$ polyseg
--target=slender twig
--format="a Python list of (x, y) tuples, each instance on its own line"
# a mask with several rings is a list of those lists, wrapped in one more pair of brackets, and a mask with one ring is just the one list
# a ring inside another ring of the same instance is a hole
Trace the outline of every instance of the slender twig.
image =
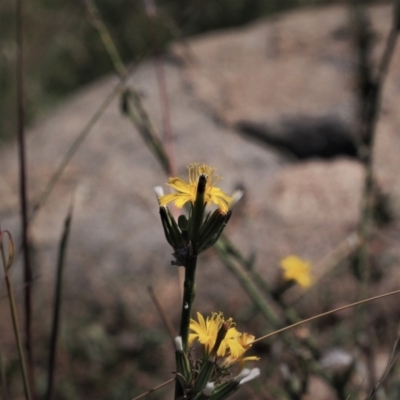
[[(139, 94), (131, 85), (131, 88), (125, 90), (122, 97), (123, 101), (123, 111), (130, 119), (138, 131), (149, 148), (156, 156), (167, 175), (170, 175), (171, 171), (170, 160), (159, 137)], [(105, 24), (101, 18), (99, 11), (94, 0), (84, 0), (90, 17), (90, 21), (98, 32), (100, 37), (117, 73), (121, 80), (125, 79), (127, 74), (127, 70), (119, 53)]]
[(173, 142), (173, 138), (171, 120), (170, 108), (169, 101), (169, 97), (167, 91), (167, 86), (165, 74), (164, 63), (163, 57), (159, 50), (156, 47), (155, 54), (155, 61), (156, 73), (159, 90), (160, 101), (163, 125), (163, 140), (166, 151), (168, 155), (169, 163), (169, 168), (168, 175), (173, 177), (176, 173), (176, 166), (174, 161), (175, 159), (173, 149), (174, 149)]
[[(9, 275), (9, 270), (13, 262), (14, 248), (12, 238), (8, 231), (0, 231), (0, 250), (4, 271), (7, 290), (11, 313), (14, 332), (15, 337), (17, 344), (20, 365), (23, 381), (24, 391), (26, 400), (31, 400), (30, 382), (29, 379), (26, 366), (24, 352), (19, 330), (17, 313), (14, 296), (13, 290), (11, 282)], [(8, 253), (8, 260), (6, 257), (5, 250), (3, 244), (3, 240), (5, 235), (9, 236), (8, 237), (9, 248)]]
[(375, 385), (369, 394), (366, 398), (366, 400), (369, 400), (374, 398), (379, 388), (387, 377), (397, 359), (398, 359), (399, 355), (399, 350), (400, 330), (398, 326), (398, 332), (395, 341), (393, 345), (391, 354), (385, 369), (381, 377)]
[(18, 121), (18, 142), (19, 164), (20, 197), (22, 224), (22, 242), (24, 265), (24, 281), (26, 285), (24, 294), (25, 328), (25, 345), (27, 353), (28, 370), (29, 378), (32, 390), (34, 389), (34, 369), (31, 328), (32, 322), (32, 270), (29, 252), (29, 239), (27, 187), (25, 136), (24, 128), (25, 120), (24, 95), (23, 52), (23, 11), (22, 0), (17, 0), (16, 26), (17, 40), (17, 99)]
[[(368, 27), (368, 22), (362, 9), (356, 9), (358, 33), (359, 71), (361, 108), (360, 121), (361, 145), (359, 155), (365, 169), (364, 187), (362, 197), (363, 203), (361, 208), (358, 229), (361, 245), (354, 264), (355, 273), (361, 282), (359, 293), (359, 299), (366, 296), (370, 271), (369, 262), (369, 241), (373, 227), (374, 202), (376, 193), (376, 188), (373, 165), (373, 152), (376, 134), (376, 129), (381, 109), (382, 93), (387, 74), (394, 52), (399, 32), (396, 18), (393, 18), (393, 23), (385, 45), (384, 51), (379, 63), (377, 74), (373, 74), (373, 67), (369, 61), (371, 50), (371, 33)], [(360, 346), (366, 348), (370, 347), (361, 344), (365, 317), (364, 307), (360, 307), (357, 313), (356, 320), (355, 337)], [(393, 11), (396, 12), (396, 6)]]
[(265, 335), (253, 341), (251, 344), (261, 341), (294, 328), (317, 319), (324, 317), (343, 310), (361, 305), (377, 300), (394, 295), (400, 294), (400, 289), (395, 291), (390, 292), (380, 295), (376, 296), (343, 306), (317, 315), (285, 327)]
[(42, 193), (34, 205), (31, 216), (31, 221), (35, 216), (47, 200), (51, 193), (55, 185), (63, 173), (65, 169), (86, 138), (92, 130), (94, 126), (117, 95), (121, 93), (125, 83), (125, 79), (117, 84), (101, 104), (75, 139), (69, 148), (55, 171), (51, 177)]
[(154, 290), (152, 286), (148, 286), (148, 291), (152, 300), (155, 305), (160, 316), (163, 322), (165, 327), (168, 332), (173, 344), (175, 343), (174, 340), (176, 336), (176, 333), (171, 321), (168, 317)]
[(66, 254), (72, 218), (73, 206), (71, 202), (64, 224), (64, 229), (60, 243), (58, 256), (55, 296), (52, 327), (50, 345), (50, 350), (48, 366), (48, 378), (47, 385), (46, 400), (52, 400), (54, 393), (54, 382), (56, 358), (56, 350), (60, 321), (60, 314), (62, 294), (62, 281), (64, 265), (65, 265)]
[(174, 382), (175, 380), (175, 378), (173, 378), (161, 384), (146, 392), (132, 399), (133, 400), (138, 400), (143, 398), (147, 396), (147, 395), (152, 393), (169, 384)]
[(228, 255), (230, 251), (233, 251), (233, 248), (225, 238), (220, 238), (214, 247), (221, 260), (234, 275), (248, 294), (254, 303), (273, 326), (277, 327), (281, 326), (281, 323), (274, 310), (273, 310), (260, 292), (251, 278), (250, 273), (243, 268), (241, 263), (236, 265)]
[(168, 172), (169, 176), (174, 176), (176, 172), (175, 160), (174, 155), (173, 137), (171, 121), (169, 98), (167, 90), (167, 85), (164, 66), (164, 61), (157, 38), (154, 24), (158, 15), (158, 10), (154, 0), (144, 0), (144, 5), (145, 11), (150, 27), (150, 32), (154, 50), (154, 61), (158, 86), (158, 88), (162, 119), (163, 131), (163, 142), (170, 162), (169, 165), (170, 170)]
[(117, 49), (110, 35), (106, 26), (101, 17), (98, 9), (96, 5), (94, 0), (84, 0), (91, 22), (98, 32), (104, 45), (107, 52), (112, 62), (117, 73), (121, 78), (127, 75), (127, 70), (122, 59), (119, 54)]
[(142, 102), (138, 93), (134, 90), (126, 89), (123, 95), (123, 101), (124, 105), (123, 109), (124, 113), (128, 116), (137, 129), (146, 144), (156, 157), (160, 163), (161, 166), (167, 175), (171, 169), (170, 165), (170, 161), (162, 143), (155, 131), (154, 126)]
[[(372, 68), (367, 61), (367, 54), (370, 50), (370, 46), (368, 43), (363, 46), (360, 45), (360, 74), (364, 83), (362, 84), (363, 92), (362, 99), (363, 103), (361, 117), (361, 136), (363, 144), (360, 154), (361, 159), (366, 168), (363, 195), (363, 205), (358, 229), (362, 245), (360, 249), (358, 265), (358, 272), (361, 276), (368, 275), (368, 239), (370, 235), (372, 223), (374, 192), (375, 187), (373, 169), (373, 150), (376, 133), (376, 128), (381, 108), (382, 92), (387, 74), (394, 52), (399, 32), (395, 19), (393, 25), (387, 38), (384, 51), (378, 67), (378, 72), (374, 78), (372, 74)], [(366, 23), (363, 18), (359, 17), (359, 25), (365, 25)], [(361, 36), (368, 36), (370, 32), (363, 32)]]

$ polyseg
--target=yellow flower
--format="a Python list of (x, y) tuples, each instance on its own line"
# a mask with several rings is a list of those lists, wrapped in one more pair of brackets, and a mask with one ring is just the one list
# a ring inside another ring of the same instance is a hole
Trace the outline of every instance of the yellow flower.
[(197, 313), (198, 321), (191, 319), (190, 328), (194, 333), (189, 334), (188, 340), (190, 345), (196, 338), (205, 348), (206, 354), (210, 354), (216, 343), (218, 334), (224, 323), (227, 329), (226, 333), (217, 350), (217, 356), (224, 357), (228, 350), (235, 354), (239, 354), (243, 350), (240, 343), (236, 340), (241, 334), (237, 331), (231, 318), (225, 321), (222, 313), (212, 313), (212, 316), (206, 319), (199, 313)]
[(173, 201), (178, 208), (182, 208), (185, 203), (189, 201), (194, 204), (196, 198), (198, 182), (200, 175), (204, 174), (208, 177), (205, 194), (205, 203), (207, 204), (211, 202), (217, 205), (223, 212), (227, 212), (232, 198), (227, 195), (219, 188), (214, 185), (222, 178), (216, 175), (214, 176), (215, 169), (204, 164), (200, 166), (199, 164), (193, 164), (188, 167), (189, 173), (189, 181), (187, 184), (185, 181), (178, 177), (169, 178), (167, 185), (171, 186), (178, 193), (167, 194), (159, 197), (160, 206), (163, 206)]
[(311, 265), (306, 261), (294, 255), (291, 255), (281, 260), (280, 266), (284, 271), (284, 279), (289, 280), (293, 280), (299, 284), (303, 289), (306, 289), (312, 285), (313, 281), (311, 274)]
[(240, 336), (240, 332), (237, 331), (236, 328), (231, 326), (233, 323), (232, 319), (228, 319), (230, 320), (224, 321), (230, 326), (228, 330), (225, 335), (225, 336), (220, 345), (216, 354), (221, 357), (225, 357), (226, 354), (232, 354), (238, 357), (239, 355), (243, 353), (243, 348), (238, 340)]
[(247, 361), (258, 361), (260, 358), (256, 356), (243, 357), (244, 353), (252, 346), (252, 342), (255, 340), (255, 336), (247, 333), (241, 333), (237, 340), (241, 346), (242, 350), (239, 354), (235, 354), (232, 352), (221, 364), (222, 367), (227, 368), (231, 366), (232, 364), (239, 363), (241, 371), (244, 367), (244, 363)]
[(189, 345), (196, 339), (204, 345), (206, 355), (209, 355), (214, 349), (218, 334), (223, 324), (227, 329), (226, 333), (219, 346), (216, 355), (219, 357), (226, 357), (221, 363), (222, 368), (228, 368), (235, 363), (240, 363), (242, 369), (245, 361), (252, 360), (258, 360), (259, 358), (254, 356), (248, 357), (243, 357), (244, 353), (251, 347), (251, 344), (254, 340), (254, 336), (246, 333), (242, 333), (238, 332), (234, 325), (232, 318), (224, 320), (222, 313), (212, 313), (212, 316), (206, 319), (199, 313), (197, 312), (198, 322), (192, 319), (190, 325), (192, 332), (189, 336)]
[(205, 321), (203, 316), (197, 312), (198, 322), (192, 319), (190, 323), (190, 329), (195, 333), (190, 333), (188, 339), (189, 345), (196, 339), (202, 344), (204, 345), (207, 354), (210, 354), (215, 344), (217, 338), (218, 332), (223, 322), (223, 318), (221, 313), (212, 313), (211, 319), (209, 316)]

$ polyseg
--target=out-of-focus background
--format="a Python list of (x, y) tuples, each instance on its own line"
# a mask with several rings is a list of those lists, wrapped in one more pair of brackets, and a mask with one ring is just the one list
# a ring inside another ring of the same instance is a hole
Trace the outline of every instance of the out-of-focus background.
[[(84, 1), (59, 1), (45, 0), (24, 4), (24, 25), (25, 55), (24, 67), (26, 83), (27, 116), (28, 122), (50, 109), (67, 95), (78, 88), (113, 70), (112, 65), (95, 30), (90, 23)], [(164, 0), (156, 3), (160, 17), (150, 22), (145, 10), (146, 1), (110, 0), (102, 0), (97, 2), (100, 13), (112, 36), (124, 61), (130, 63), (154, 53), (155, 49), (162, 50), (173, 40), (189, 37), (203, 32), (241, 25), (258, 18), (288, 9), (326, 3), (330, 1), (316, 0), (303, 1), (299, 0), (269, 1), (263, 0), (186, 1)], [(0, 6), (0, 38), (1, 42), (0, 67), (0, 109), (1, 115), (0, 138), (13, 137), (15, 128), (15, 103), (16, 23), (15, 19), (16, 5), (13, 0), (3, 0)]]
[[(33, 267), (33, 330), (36, 389), (39, 399), (46, 393), (48, 351), (58, 247), (70, 202), (75, 202), (64, 275), (62, 314), (55, 379), (55, 399), (89, 398), (130, 399), (170, 378), (175, 368), (172, 343), (146, 288), (151, 285), (176, 330), (179, 322), (180, 294), (178, 268), (170, 265), (172, 251), (164, 237), (153, 187), (166, 184), (167, 175), (127, 115), (117, 72), (95, 25), (100, 21), (107, 30), (130, 74), (123, 87), (134, 91), (145, 108), (160, 140), (167, 142), (173, 172), (186, 180), (187, 166), (195, 162), (210, 164), (223, 178), (218, 185), (229, 194), (239, 187), (245, 192), (225, 231), (241, 259), (234, 251), (224, 256), (212, 249), (199, 256), (195, 310), (208, 314), (219, 310), (236, 321), (238, 329), (259, 336), (290, 323), (371, 296), (399, 289), (400, 183), (398, 179), (400, 142), (400, 53), (396, 46), (385, 81), (373, 155), (375, 190), (373, 209), (373, 233), (368, 246), (369, 261), (368, 280), (357, 274), (360, 223), (366, 170), (358, 151), (364, 95), (360, 77), (365, 66), (375, 72), (384, 50), (393, 19), (392, 2), (360, 3), (366, 13), (356, 14), (354, 3), (315, 1), (167, 1), (97, 1), (98, 19), (89, 13), (91, 2), (49, 1), (24, 4), (25, 86), (29, 204), (32, 209), (76, 139), (87, 133), (30, 225)], [(387, 367), (396, 338), (400, 310), (397, 297), (369, 304), (363, 314), (352, 308), (292, 332), (290, 343), (277, 337), (256, 344), (250, 353), (260, 355), (261, 378), (255, 385), (242, 388), (236, 398), (323, 399), (366, 398)], [(0, 114), (0, 228), (10, 230), (18, 250), (21, 244), (16, 126), (16, 83), (15, 3), (9, 0), (0, 3)], [(0, 284), (0, 342), (10, 398), (23, 398), (5, 286)], [(305, 290), (296, 285), (277, 299), (276, 292), (282, 284), (281, 260), (292, 253), (311, 263), (314, 284)], [(247, 269), (276, 317), (275, 324), (256, 306), (228, 263)], [(399, 370), (395, 363), (380, 389), (384, 399), (398, 399), (400, 391)], [(17, 257), (11, 271), (20, 315), (23, 311), (22, 257)], [(172, 398), (172, 388), (163, 389), (148, 398)], [(312, 352), (305, 342), (309, 339), (316, 343)]]

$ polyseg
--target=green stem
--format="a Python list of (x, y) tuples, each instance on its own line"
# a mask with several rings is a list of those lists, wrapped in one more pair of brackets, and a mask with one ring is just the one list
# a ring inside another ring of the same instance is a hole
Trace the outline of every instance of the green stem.
[(193, 256), (188, 262), (185, 271), (184, 289), (182, 305), (181, 320), (180, 329), (179, 333), (182, 338), (183, 350), (186, 352), (188, 348), (188, 344), (189, 328), (191, 316), (191, 312), (196, 292), (195, 280), (195, 276), (197, 260), (197, 256)]
[[(185, 272), (184, 289), (182, 305), (181, 316), (181, 321), (179, 333), (182, 339), (183, 352), (187, 352), (188, 348), (188, 341), (190, 322), (193, 302), (194, 302), (196, 291), (195, 280), (195, 276), (197, 260), (197, 255), (191, 257), (188, 261), (185, 267)], [(175, 385), (175, 399), (181, 398), (184, 394), (183, 389), (180, 383), (177, 378)]]
[[(207, 181), (207, 176), (203, 175), (200, 175), (197, 187), (196, 199), (193, 206), (193, 213), (190, 219), (189, 230), (190, 244), (190, 248), (185, 265), (185, 274), (183, 298), (182, 304), (180, 329), (179, 333), (182, 339), (183, 352), (187, 353), (188, 349), (188, 340), (192, 307), (195, 297), (196, 292), (195, 277), (199, 244), (198, 242), (200, 229), (202, 225), (204, 217), (205, 199), (204, 201)], [(176, 380), (175, 391), (175, 399), (181, 398), (183, 395), (183, 389), (178, 380)]]

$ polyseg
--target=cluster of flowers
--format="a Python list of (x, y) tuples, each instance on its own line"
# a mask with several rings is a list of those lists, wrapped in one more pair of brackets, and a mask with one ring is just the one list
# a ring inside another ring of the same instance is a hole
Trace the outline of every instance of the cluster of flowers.
[[(221, 400), (228, 397), (239, 389), (241, 385), (259, 376), (260, 372), (258, 368), (249, 369), (244, 367), (246, 361), (257, 361), (260, 357), (252, 356), (245, 357), (245, 353), (252, 345), (255, 339), (254, 335), (239, 332), (236, 328), (232, 318), (225, 320), (222, 313), (212, 313), (211, 317), (204, 318), (201, 314), (197, 313), (198, 321), (191, 320), (190, 326), (189, 345), (196, 341), (202, 345), (202, 356), (200, 360), (194, 361), (183, 351), (180, 337), (176, 338), (177, 378), (183, 389), (186, 398), (199, 399)], [(237, 363), (239, 367), (238, 373), (235, 377), (231, 377), (230, 368)]]

